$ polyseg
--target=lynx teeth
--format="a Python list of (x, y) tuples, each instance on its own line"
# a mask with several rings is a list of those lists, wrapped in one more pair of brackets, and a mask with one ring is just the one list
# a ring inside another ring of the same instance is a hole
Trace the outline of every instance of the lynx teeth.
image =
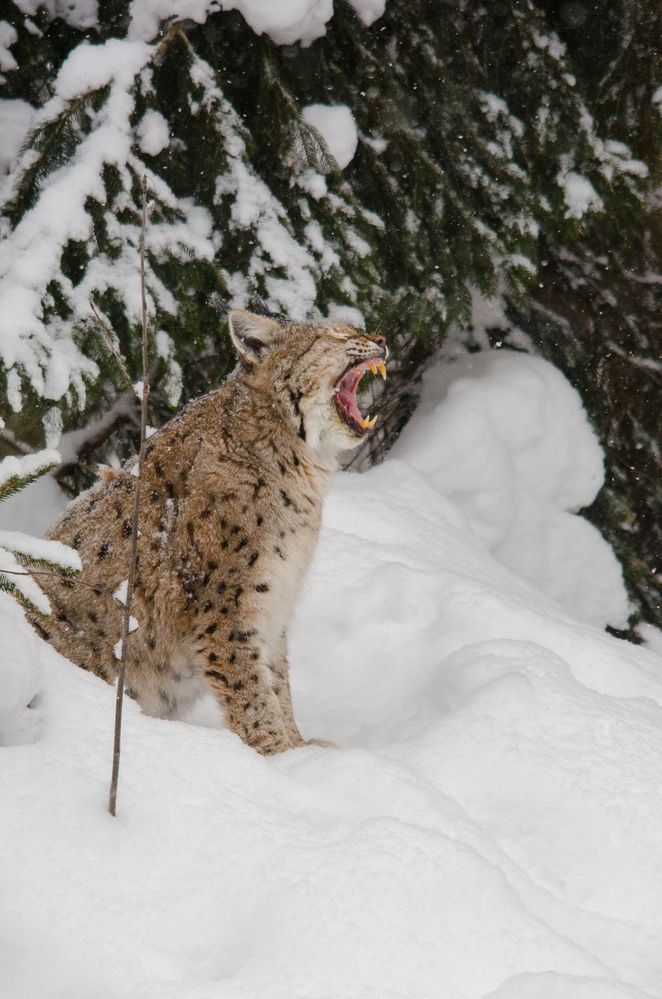
[(378, 372), (384, 380), (386, 380), (387, 376), (385, 364), (383, 361), (378, 364), (375, 362), (369, 362), (369, 368), (370, 372), (375, 376)]

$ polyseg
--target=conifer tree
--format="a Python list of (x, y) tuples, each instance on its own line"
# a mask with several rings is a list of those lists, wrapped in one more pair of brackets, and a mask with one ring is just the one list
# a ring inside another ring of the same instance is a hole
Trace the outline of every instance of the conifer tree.
[(563, 370), (580, 392), (606, 453), (607, 484), (588, 514), (613, 545), (622, 562), (631, 594), (646, 619), (662, 625), (662, 573), (659, 559), (662, 548), (662, 465), (659, 452), (662, 435), (662, 323), (660, 319), (662, 256), (662, 233), (659, 194), (662, 171), (662, 99), (659, 40), (662, 36), (662, 10), (659, 6), (625, 0), (599, 7), (585, 3), (550, 4), (555, 24), (568, 47), (579, 87), (586, 94), (595, 118), (594, 128), (611, 137), (609, 147), (622, 157), (631, 149), (632, 160), (627, 169), (643, 174), (640, 196), (632, 197), (625, 191), (614, 197), (577, 232), (574, 241), (560, 239), (552, 226), (542, 233), (544, 264), (530, 302), (512, 313), (545, 355)]
[[(642, 0), (621, 0), (590, 20), (597, 44), (582, 48), (585, 30), (570, 23), (583, 4), (505, 0), (492, 4), (459, 0), (390, 0), (386, 3), (336, 0), (332, 20), (311, 3), (307, 19), (286, 24), (287, 3), (268, 9), (245, 0), (225, 4), (174, 2), (43, 5), (14, 0), (5, 16), (4, 94), (28, 126), (23, 151), (0, 181), (0, 313), (6, 328), (0, 340), (0, 381), (7, 398), (5, 417), (14, 435), (33, 446), (41, 446), (46, 427), (83, 428), (114, 406), (138, 372), (139, 302), (127, 275), (136, 273), (139, 238), (139, 177), (147, 175), (153, 212), (147, 248), (147, 289), (154, 318), (151, 423), (164, 421), (183, 401), (217, 384), (233, 364), (216, 303), (263, 307), (296, 318), (341, 317), (386, 331), (396, 353), (379, 431), (372, 439), (370, 460), (393, 439), (415, 405), (415, 379), (451, 326), (469, 328), (475, 294), (505, 296), (512, 320), (577, 383), (606, 446), (612, 476), (595, 517), (628, 558), (616, 526), (623, 511), (653, 502), (639, 481), (641, 432), (652, 436), (651, 418), (634, 414), (650, 379), (642, 381), (616, 421), (600, 411), (601, 381), (608, 370), (612, 397), (621, 381), (608, 342), (631, 355), (631, 344), (611, 329), (630, 329), (642, 318), (652, 339), (654, 286), (643, 281), (661, 250), (651, 222), (659, 96), (652, 82), (657, 11)], [(116, 448), (123, 458), (136, 443), (131, 419), (108, 424), (110, 435), (97, 434), (95, 449), (66, 474), (72, 489), (89, 482), (91, 466)], [(651, 553), (641, 535), (629, 580), (632, 594), (651, 619), (661, 620), (648, 583)], [(613, 312), (609, 335), (597, 328), (586, 350), (582, 323), (590, 287), (592, 316)], [(345, 108), (344, 126), (326, 126), (319, 105)], [(652, 303), (642, 311), (634, 287)]]

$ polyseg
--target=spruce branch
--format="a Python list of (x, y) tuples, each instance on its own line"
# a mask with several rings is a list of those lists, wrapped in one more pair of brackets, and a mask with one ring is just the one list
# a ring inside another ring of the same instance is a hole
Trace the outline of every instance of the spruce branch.
[(38, 615), (43, 616), (44, 612), (39, 606), (24, 593), (22, 589), (7, 577), (11, 575), (17, 575), (30, 576), (30, 573), (14, 573), (10, 570), (4, 568), (0, 573), (0, 592), (6, 592), (16, 600), (28, 612)]
[(120, 371), (127, 384), (131, 386), (131, 377), (118, 348), (116, 340), (112, 330), (107, 322), (101, 315), (94, 301), (90, 299), (90, 307), (94, 317), (97, 328), (104, 345), (117, 364)]
[(121, 731), (125, 676), (129, 634), (131, 630), (131, 607), (135, 585), (138, 551), (139, 527), (142, 475), (144, 465), (149, 387), (148, 354), (147, 311), (145, 275), (145, 242), (147, 211), (147, 180), (144, 174), (141, 179), (142, 213), (140, 241), (141, 328), (142, 378), (140, 439), (133, 513), (130, 558), (126, 597), (124, 608), (121, 647), (117, 678), (115, 713), (113, 758), (108, 810), (112, 816), (116, 816), (116, 805), (121, 747)]
[(46, 557), (38, 556), (34, 556), (8, 546), (2, 545), (8, 549), (20, 565), (30, 569), (29, 575), (36, 575), (38, 570), (48, 570), (50, 574), (59, 578), (66, 577), (70, 577), (76, 574), (79, 570), (59, 563)]
[(15, 474), (13, 474), (0, 483), (0, 501), (1, 501), (18, 492), (45, 474), (58, 467), (59, 461), (46, 460), (43, 464), (40, 464), (31, 471), (23, 474), (19, 471)]
[(293, 94), (285, 85), (271, 56), (265, 58), (263, 66), (265, 82), (279, 106), (288, 136), (288, 144), (297, 161), (307, 167), (326, 174), (341, 173), (338, 164), (319, 129), (305, 120), (300, 107)]
[[(41, 576), (53, 578), (62, 581), (63, 577), (66, 577), (68, 586), (75, 584), (84, 586), (94, 591), (97, 595), (102, 594), (114, 599), (114, 594), (109, 590), (99, 584), (87, 582), (73, 574), (73, 570), (65, 571), (61, 569), (56, 572), (39, 569), (35, 569), (28, 572), (16, 570), (3, 569), (1, 574), (15, 576)], [(0, 576), (0, 585), (2, 581)]]
[[(37, 541), (33, 538), (20, 532), (1, 530), (0, 535), (0, 591), (8, 592), (18, 600), (26, 610), (41, 615), (50, 614), (50, 606), (46, 596), (32, 577), (39, 569), (50, 570), (49, 574), (61, 578), (65, 576), (69, 577), (80, 570), (80, 561), (76, 552), (58, 543), (51, 541)], [(58, 465), (61, 459), (58, 451), (46, 450), (17, 458), (10, 456), (0, 462), (0, 501), (16, 493)], [(31, 571), (17, 570), (16, 566), (23, 566)], [(26, 577), (24, 582), (8, 577)]]
[(87, 91), (87, 92), (70, 100), (59, 114), (50, 120), (40, 124), (28, 134), (22, 146), (21, 154), (31, 149), (37, 154), (30, 161), (19, 179), (13, 199), (7, 207), (7, 215), (16, 223), (23, 212), (32, 207), (38, 198), (43, 180), (74, 155), (81, 135), (84, 131), (86, 118), (104, 102), (109, 92), (109, 86)]

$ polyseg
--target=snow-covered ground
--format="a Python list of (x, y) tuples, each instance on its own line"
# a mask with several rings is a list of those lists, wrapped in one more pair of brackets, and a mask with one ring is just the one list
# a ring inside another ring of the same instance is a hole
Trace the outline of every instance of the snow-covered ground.
[[(575, 395), (554, 370), (540, 360), (498, 353), (452, 366), (428, 375), (422, 409), (391, 458), (367, 474), (338, 476), (326, 509), (319, 550), (297, 615), (291, 645), (295, 708), (305, 735), (333, 739), (338, 749), (305, 748), (265, 760), (221, 727), (214, 704), (204, 704), (188, 723), (153, 720), (127, 703), (118, 815), (110, 819), (106, 810), (114, 692), (105, 683), (74, 668), (33, 635), (14, 602), (0, 593), (0, 803), (0, 996), (7, 999), (509, 999), (642, 999), (662, 994), (662, 657), (608, 636), (595, 623), (615, 620), (626, 608), (620, 575), (606, 545), (573, 513), (600, 486), (600, 458)], [(562, 586), (581, 579), (565, 602)]]

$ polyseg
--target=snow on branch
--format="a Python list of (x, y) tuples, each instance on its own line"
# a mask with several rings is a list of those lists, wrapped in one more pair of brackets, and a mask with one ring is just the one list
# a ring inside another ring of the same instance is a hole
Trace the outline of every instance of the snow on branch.
[[(78, 553), (73, 549), (57, 541), (37, 539), (20, 532), (0, 530), (0, 590), (11, 593), (28, 609), (46, 615), (50, 613), (50, 605), (46, 596), (27, 570), (36, 569), (68, 575), (79, 572), (82, 567)], [(39, 453), (17, 457), (9, 456), (0, 461), (0, 501), (26, 487), (31, 482), (60, 464), (62, 456), (55, 450), (46, 450)]]

